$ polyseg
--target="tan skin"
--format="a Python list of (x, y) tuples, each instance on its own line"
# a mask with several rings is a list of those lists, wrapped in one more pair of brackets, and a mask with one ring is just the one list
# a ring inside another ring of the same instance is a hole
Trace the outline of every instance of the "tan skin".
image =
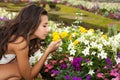
[[(16, 60), (13, 61), (7, 64), (0, 64), (0, 80), (20, 80), (22, 76), (25, 80), (33, 80), (34, 77), (38, 74), (42, 67), (46, 59), (50, 52), (54, 51), (55, 50), (59, 47), (60, 41), (61, 40), (59, 40), (55, 42), (51, 42), (48, 46), (48, 47), (44, 52), (44, 53), (38, 62), (39, 63), (37, 63), (31, 68), (29, 61), (28, 53), (29, 49), (29, 46), (28, 46), (24, 49), (23, 49), (26, 45), (27, 44), (26, 40), (24, 40), (24, 38), (22, 37), (20, 37), (13, 43), (9, 43), (8, 45), (7, 54), (15, 53), (16, 57)], [(49, 31), (48, 22), (48, 17), (46, 15), (42, 15), (41, 18), (41, 22), (38, 28), (33, 35), (30, 36), (30, 40), (36, 38), (45, 39)], [(22, 43), (17, 44), (13, 44), (16, 43), (17, 43), (20, 42)], [(23, 40), (25, 41), (21, 42)]]

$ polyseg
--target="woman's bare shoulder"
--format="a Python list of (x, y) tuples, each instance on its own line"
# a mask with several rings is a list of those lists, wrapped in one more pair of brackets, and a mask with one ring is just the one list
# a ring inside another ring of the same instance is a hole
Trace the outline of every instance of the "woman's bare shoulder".
[(19, 50), (25, 48), (27, 46), (27, 42), (23, 37), (19, 37), (13, 42), (9, 43), (9, 46), (14, 50)]

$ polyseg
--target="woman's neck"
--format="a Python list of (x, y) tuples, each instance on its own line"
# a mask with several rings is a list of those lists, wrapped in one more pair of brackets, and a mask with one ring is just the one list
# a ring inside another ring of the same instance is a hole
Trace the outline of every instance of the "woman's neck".
[(31, 35), (30, 38), (30, 40), (37, 38), (35, 35)]

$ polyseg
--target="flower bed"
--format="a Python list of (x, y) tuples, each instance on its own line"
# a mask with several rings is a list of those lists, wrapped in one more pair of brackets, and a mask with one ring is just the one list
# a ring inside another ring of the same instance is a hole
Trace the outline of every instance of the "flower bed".
[[(120, 33), (117, 34), (117, 35), (110, 37), (105, 34), (99, 30), (89, 29), (88, 30), (81, 26), (77, 27), (58, 28), (56, 27), (57, 25), (52, 23), (50, 26), (52, 26), (51, 31), (51, 32), (48, 36), (46, 43), (47, 44), (51, 41), (55, 41), (59, 39), (61, 39), (61, 44), (58, 50), (50, 55), (48, 59), (46, 60), (45, 65), (44, 65), (42, 70), (41, 71), (42, 76), (43, 74), (43, 78), (48, 78), (47, 80), (88, 80), (111, 80), (109, 79), (116, 80), (120, 80), (120, 52), (119, 54), (120, 48)], [(31, 56), (36, 59), (38, 58), (39, 54), (38, 53), (36, 57)], [(41, 53), (42, 55), (42, 52)], [(34, 62), (35, 64), (35, 61)]]

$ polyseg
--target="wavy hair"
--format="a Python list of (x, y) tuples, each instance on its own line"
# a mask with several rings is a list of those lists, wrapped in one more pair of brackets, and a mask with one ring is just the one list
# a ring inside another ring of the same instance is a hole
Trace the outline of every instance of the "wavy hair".
[[(8, 43), (14, 42), (18, 37), (22, 36), (28, 43), (30, 49), (29, 52), (30, 54), (34, 52), (35, 49), (39, 48), (39, 40), (35, 39), (34, 39), (30, 41), (29, 40), (29, 36), (33, 34), (36, 30), (41, 22), (41, 17), (39, 16), (44, 15), (48, 15), (47, 11), (43, 8), (39, 6), (33, 4), (31, 5), (30, 5), (22, 9), (19, 13), (14, 19), (9, 21), (5, 26), (0, 28), (0, 60), (2, 57), (6, 52), (8, 47)], [(14, 34), (14, 38), (13, 36)]]

